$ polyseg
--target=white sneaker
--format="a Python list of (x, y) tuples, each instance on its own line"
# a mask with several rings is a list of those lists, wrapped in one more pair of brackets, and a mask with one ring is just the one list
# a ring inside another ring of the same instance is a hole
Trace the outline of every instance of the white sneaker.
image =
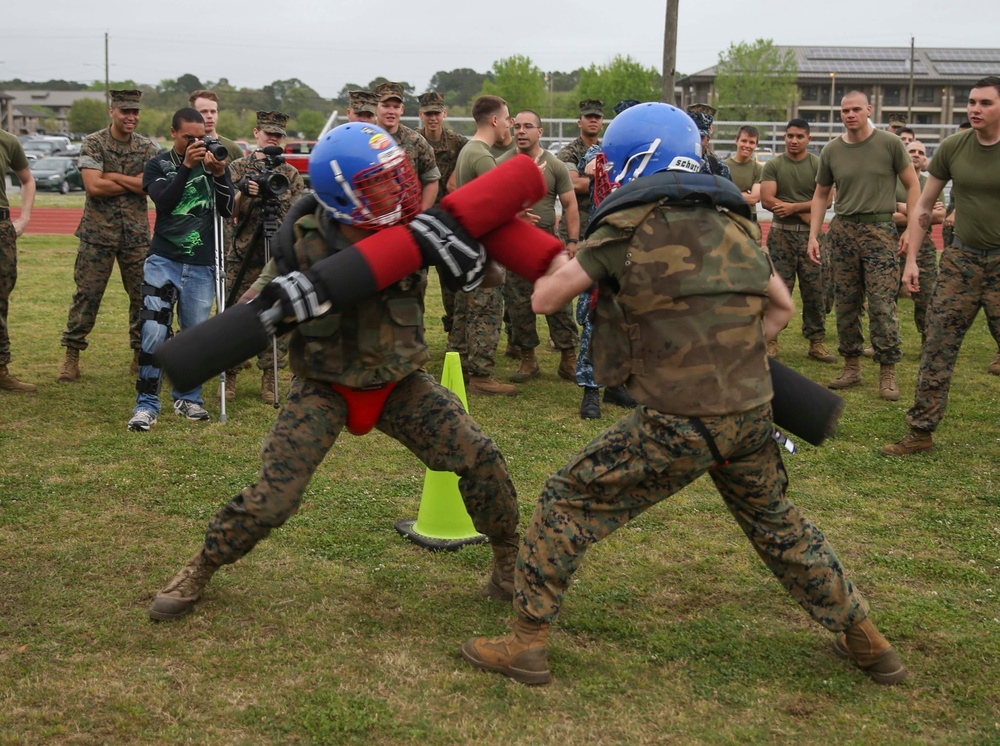
[(143, 409), (134, 413), (127, 426), (128, 430), (134, 432), (144, 432), (149, 431), (150, 427), (158, 422), (155, 414), (149, 410)]
[(174, 408), (175, 414), (193, 421), (206, 421), (210, 419), (210, 413), (200, 405), (194, 402), (187, 400), (177, 400), (174, 404)]

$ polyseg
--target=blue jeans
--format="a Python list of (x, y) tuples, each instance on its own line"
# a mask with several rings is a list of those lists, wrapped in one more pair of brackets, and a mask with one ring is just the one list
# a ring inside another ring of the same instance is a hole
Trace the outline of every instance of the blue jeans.
[[(144, 262), (144, 282), (157, 288), (165, 288), (170, 284), (177, 290), (177, 312), (181, 332), (209, 318), (215, 297), (215, 267), (180, 263), (158, 255), (150, 255)], [(152, 365), (140, 365), (139, 380), (156, 382), (156, 393), (146, 392), (138, 393), (134, 412), (147, 409), (157, 415), (161, 409), (158, 395), (161, 375), (160, 369)], [(167, 337), (168, 325), (161, 323), (161, 319), (143, 319), (141, 331), (141, 352), (151, 355)], [(143, 308), (148, 312), (156, 313), (172, 309), (169, 302), (155, 295), (143, 294)], [(187, 400), (203, 405), (201, 392), (203, 386), (199, 385), (190, 391), (180, 392), (175, 388), (171, 391), (174, 400)]]

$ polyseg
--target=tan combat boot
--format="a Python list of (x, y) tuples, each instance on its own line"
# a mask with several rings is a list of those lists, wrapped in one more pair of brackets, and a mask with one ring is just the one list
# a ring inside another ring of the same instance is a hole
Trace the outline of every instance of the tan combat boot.
[(933, 448), (933, 441), (931, 432), (917, 428), (911, 427), (910, 431), (903, 439), (896, 443), (887, 445), (881, 451), (882, 455), (889, 456), (902, 456), (930, 450)]
[(57, 378), (57, 382), (72, 382), (80, 378), (79, 361), (80, 350), (72, 348), (67, 348), (64, 360)]
[(509, 603), (513, 600), (515, 562), (520, 543), (520, 536), (516, 535), (490, 542), (494, 559), (492, 571), (487, 588), (487, 595), (494, 600)]
[(778, 355), (778, 342), (776, 337), (775, 339), (769, 340), (767, 342), (766, 354), (770, 357), (776, 358)]
[(576, 369), (577, 361), (575, 349), (570, 348), (561, 350), (561, 359), (559, 367), (557, 371), (558, 376), (563, 379), (569, 381), (576, 381)]
[(469, 639), (461, 646), (461, 653), (464, 659), (472, 665), (482, 670), (500, 673), (523, 684), (536, 685), (549, 683), (551, 677), (547, 661), (547, 637), (550, 625), (517, 618), (512, 626), (512, 631), (506, 635), (492, 638), (482, 637)]
[(845, 364), (843, 370), (834, 380), (827, 384), (829, 389), (842, 389), (861, 384), (861, 371), (859, 357), (845, 357)]
[(219, 566), (207, 557), (203, 546), (189, 560), (183, 569), (160, 591), (156, 595), (148, 613), (152, 620), (169, 621), (178, 619), (190, 612), (195, 604), (200, 598), (211, 578)]
[(497, 381), (491, 376), (470, 376), (468, 381), (467, 392), (477, 394), (511, 396), (517, 394), (517, 387), (509, 384), (504, 384)]
[(821, 362), (828, 363), (837, 363), (838, 357), (829, 352), (821, 340), (810, 340), (808, 356)]
[(877, 683), (885, 685), (894, 685), (906, 678), (907, 672), (893, 647), (879, 632), (870, 620), (866, 619), (843, 632), (835, 639), (834, 646), (835, 652), (842, 657), (852, 660)]
[(880, 375), (879, 394), (882, 399), (890, 401), (897, 401), (900, 397), (895, 374), (894, 364), (881, 364), (880, 369)]
[(540, 369), (537, 362), (535, 348), (522, 348), (520, 356), (520, 366), (518, 370), (510, 376), (510, 380), (516, 383), (523, 383), (529, 380), (541, 376)]
[(238, 369), (234, 369), (226, 371), (225, 386), (225, 398), (227, 402), (231, 402), (235, 400), (237, 391), (237, 375)]
[(273, 368), (267, 368), (262, 372), (261, 387), (261, 399), (264, 404), (275, 405), (275, 395), (274, 390), (275, 384), (275, 380)]
[(999, 350), (991, 363), (987, 368), (987, 372), (992, 375), (1000, 376), (1000, 352)]
[(37, 391), (37, 386), (21, 381), (10, 374), (6, 365), (0, 365), (0, 390), (28, 393)]
[(521, 352), (520, 348), (513, 345), (508, 338), (504, 352), (505, 356), (512, 359), (521, 359)]

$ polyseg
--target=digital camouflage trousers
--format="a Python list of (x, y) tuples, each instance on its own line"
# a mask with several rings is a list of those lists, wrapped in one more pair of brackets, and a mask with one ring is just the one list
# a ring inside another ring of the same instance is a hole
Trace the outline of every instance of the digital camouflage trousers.
[(566, 590), (588, 547), (707, 472), (731, 513), (763, 561), (790, 594), (818, 623), (833, 631), (844, 630), (868, 616), (867, 603), (855, 589), (824, 536), (786, 497), (787, 476), (772, 431), (770, 405), (765, 405), (741, 414), (700, 418), (724, 462), (718, 465), (707, 440), (692, 419), (665, 414), (640, 406), (596, 438), (547, 481), (533, 513), (516, 562), (514, 609), (529, 621), (552, 622), (558, 614)]
[[(308, 484), (347, 422), (347, 402), (327, 384), (295, 377), (287, 399), (262, 446), (262, 466), (259, 481), (234, 497), (211, 518), (205, 538), (205, 549), (212, 561), (222, 564), (235, 562), (296, 513)], [(421, 371), (403, 378), (388, 397), (375, 428), (402, 443), (430, 469), (455, 472), (460, 477), (459, 490), (476, 529), (490, 538), (514, 537), (518, 526), (518, 501), (502, 453), (465, 410), (457, 396)]]

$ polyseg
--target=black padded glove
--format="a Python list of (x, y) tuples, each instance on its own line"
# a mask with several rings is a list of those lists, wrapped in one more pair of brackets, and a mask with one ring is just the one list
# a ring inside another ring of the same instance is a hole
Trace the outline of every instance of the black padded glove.
[(450, 290), (472, 291), (480, 285), (485, 275), (487, 263), (487, 256), (482, 244), (468, 233), (449, 213), (439, 208), (431, 208), (416, 217), (407, 227), (411, 232), (420, 249), (425, 262), (441, 269), (442, 280)]
[[(315, 285), (308, 275), (301, 272), (296, 271), (279, 276), (267, 284), (260, 293), (257, 300), (263, 307), (260, 313), (262, 321), (269, 327), (274, 326), (273, 333), (284, 334), (299, 324), (317, 318), (330, 310), (331, 306), (321, 298)], [(280, 316), (270, 311), (274, 308), (280, 309)]]

